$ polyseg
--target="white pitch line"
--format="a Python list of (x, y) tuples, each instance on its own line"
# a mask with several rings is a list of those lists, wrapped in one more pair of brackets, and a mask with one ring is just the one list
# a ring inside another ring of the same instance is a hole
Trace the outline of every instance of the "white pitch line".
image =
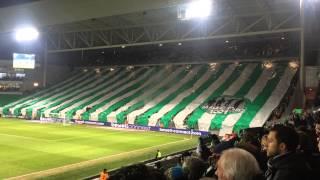
[(38, 138), (29, 137), (16, 135), (8, 134), (4, 133), (0, 133), (0, 137), (2, 135), (3, 136), (7, 136), (19, 138), (32, 140), (43, 141), (50, 141), (50, 140)]
[[(3, 136), (7, 136), (19, 138), (32, 140), (41, 141), (52, 142), (56, 142), (65, 140), (69, 140), (83, 138), (85, 137), (73, 137), (67, 138), (55, 139), (49, 140), (51, 139), (45, 139), (39, 138), (29, 137), (17, 135), (8, 134), (4, 133), (0, 133), (0, 137), (1, 135)], [(107, 133), (104, 135), (110, 135), (123, 133), (125, 132), (115, 132), (111, 133)], [(102, 135), (95, 135), (93, 136), (87, 136), (84, 138), (91, 137), (98, 137)]]
[[(86, 138), (101, 137), (101, 134), (99, 135), (86, 136), (80, 137), (74, 137), (64, 138), (52, 140), (48, 140), (48, 141), (53, 142), (57, 142), (69, 140), (81, 139)], [(107, 133), (104, 135), (111, 135), (123, 133), (124, 132), (115, 132), (111, 133)]]
[(29, 176), (41, 176), (41, 174), (46, 175), (50, 175), (55, 174), (51, 172), (63, 172), (63, 170), (67, 169), (71, 170), (74, 168), (78, 168), (82, 166), (90, 165), (92, 163), (97, 162), (108, 159), (112, 157), (122, 156), (123, 155), (138, 152), (164, 146), (181, 142), (186, 141), (191, 139), (183, 139), (183, 140), (157, 145), (144, 148), (126, 152), (121, 153), (102, 157), (95, 159), (84, 161), (77, 163), (67, 165), (59, 167), (41, 171), (31, 173), (19, 176), (8, 178), (7, 179), (7, 180), (11, 180), (27, 178)]
[[(154, 136), (157, 137), (164, 137), (177, 138), (181, 138), (179, 139), (183, 138), (179, 136), (180, 134), (161, 134), (157, 132), (150, 131), (136, 130), (119, 129), (108, 127), (102, 127), (104, 128), (99, 128), (107, 131), (105, 135), (109, 135), (125, 133), (149, 133), (148, 135)], [(57, 142), (66, 140), (70, 140), (82, 138), (84, 137), (72, 137), (57, 139), (51, 139), (53, 140), (40, 138), (29, 137), (17, 135), (8, 134), (4, 133), (0, 133), (0, 135), (13, 137), (25, 139), (40, 141), (51, 142)], [(92, 136), (87, 136), (84, 138), (91, 137), (98, 137), (101, 135), (96, 135)], [(96, 128), (98, 127), (91, 126), (87, 126), (86, 127), (92, 128)], [(114, 132), (108, 132), (108, 130), (112, 130)], [(182, 137), (184, 135), (182, 134), (181, 134)]]

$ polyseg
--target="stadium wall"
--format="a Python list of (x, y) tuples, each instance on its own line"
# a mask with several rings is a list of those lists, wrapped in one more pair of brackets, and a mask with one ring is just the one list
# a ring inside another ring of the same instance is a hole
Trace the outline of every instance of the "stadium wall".
[[(78, 124), (83, 124), (99, 126), (104, 126), (116, 128), (129, 129), (137, 130), (150, 131), (162, 132), (169, 133), (177, 134), (194, 135), (200, 136), (207, 135), (210, 133), (205, 131), (201, 131), (190, 129), (182, 129), (168, 128), (164, 128), (152, 126), (145, 126), (129, 124), (120, 124), (107, 122), (103, 122), (86, 120), (87, 121), (81, 120), (71, 120), (73, 123)], [(40, 118), (41, 123), (42, 122), (46, 122), (51, 123), (58, 122), (63, 123), (64, 120), (65, 122), (65, 119), (59, 118)]]

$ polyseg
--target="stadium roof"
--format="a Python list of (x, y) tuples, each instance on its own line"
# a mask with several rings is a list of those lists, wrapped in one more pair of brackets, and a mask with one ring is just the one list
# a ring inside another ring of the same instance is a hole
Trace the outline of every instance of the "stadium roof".
[[(2, 23), (1, 32), (7, 32), (11, 31), (21, 24), (29, 23), (39, 27), (43, 27), (61, 24), (71, 23), (90, 19), (129, 13), (133, 12), (144, 11), (144, 10), (160, 8), (168, 6), (168, 2), (160, 0), (135, 0), (135, 3), (129, 0), (107, 0), (109, 1), (101, 0), (76, 0), (78, 1), (70, 0), (43, 0), (41, 1), (35, 1), (30, 3), (26, 3), (14, 6), (6, 7), (0, 9), (0, 13), (2, 17)], [(3, 7), (4, 6), (9, 3), (3, 3)]]
[(299, 0), (272, 0), (268, 1), (262, 0), (215, 0), (213, 6), (213, 14), (205, 22), (196, 20), (186, 21), (177, 18), (181, 5), (187, 1), (180, 0), (135, 0), (133, 4), (131, 0), (89, 0), (77, 0), (75, 5), (74, 0), (42, 0), (10, 7), (0, 8), (1, 21), (0, 32), (10, 32), (21, 25), (30, 24), (37, 26), (46, 36), (49, 52), (57, 52), (81, 50), (128, 46), (188, 41), (234, 37), (240, 37), (278, 33), (296, 32), (300, 30), (299, 15)]
[(34, 2), (35, 1), (40, 1), (38, 0), (3, 0), (1, 1), (0, 2), (0, 8), (8, 7), (12, 6), (19, 5), (26, 3)]

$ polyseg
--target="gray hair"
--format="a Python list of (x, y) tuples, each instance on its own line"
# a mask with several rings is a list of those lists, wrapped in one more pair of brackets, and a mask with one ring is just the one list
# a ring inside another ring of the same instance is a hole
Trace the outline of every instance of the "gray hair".
[(248, 180), (252, 179), (257, 175), (261, 173), (258, 163), (254, 156), (248, 152), (242, 149), (237, 148), (233, 148), (228, 150), (223, 151), (222, 155), (219, 160), (219, 164), (223, 172), (224, 177), (225, 177), (230, 180)]

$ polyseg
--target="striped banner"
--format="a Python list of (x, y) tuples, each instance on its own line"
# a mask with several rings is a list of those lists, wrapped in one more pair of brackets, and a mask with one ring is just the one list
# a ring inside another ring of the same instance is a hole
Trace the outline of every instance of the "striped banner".
[(78, 119), (122, 124), (121, 123), (182, 129), (197, 129), (203, 131), (218, 130), (220, 135), (250, 127), (262, 127), (272, 112), (280, 104), (298, 70), (290, 69), (287, 63), (274, 63), (273, 67), (269, 69), (264, 68), (260, 63), (222, 63), (213, 68), (209, 64), (195, 65), (172, 65), (169, 69), (165, 66), (137, 67), (130, 71), (123, 67), (111, 72), (106, 69), (102, 69), (102, 75), (98, 76), (94, 71), (76, 73), (68, 79), (52, 87), (2, 107), (0, 112), (4, 115), (22, 116), (28, 118), (50, 117), (54, 114), (59, 118)]

